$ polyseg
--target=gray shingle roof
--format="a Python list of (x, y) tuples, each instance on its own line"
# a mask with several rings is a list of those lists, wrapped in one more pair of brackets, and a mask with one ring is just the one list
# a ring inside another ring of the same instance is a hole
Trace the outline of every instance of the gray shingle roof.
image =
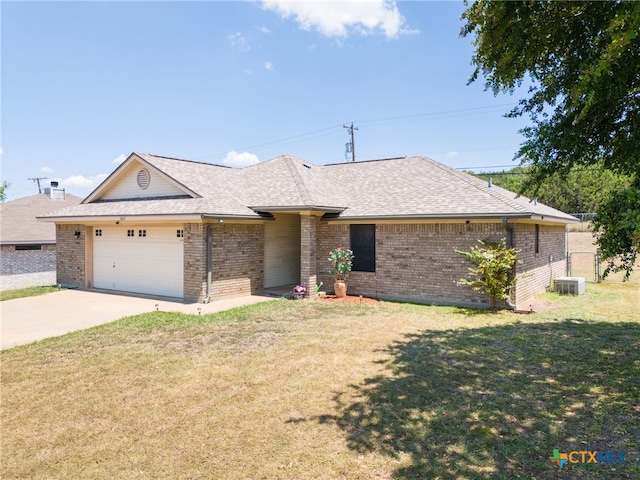
[(538, 214), (574, 222), (573, 217), (539, 203), (536, 205), (527, 198), (496, 186), (489, 187), (486, 182), (469, 174), (461, 172), (422, 156), (413, 156), (394, 159), (327, 165), (326, 171), (345, 194), (348, 207), (339, 217), (345, 218), (411, 216), (416, 217), (496, 217), (501, 216), (524, 217)]
[(323, 207), (342, 210), (345, 206), (344, 199), (338, 195), (323, 167), (310, 163), (291, 155), (283, 155), (259, 164), (253, 165), (244, 169), (247, 204), (252, 207), (262, 207), (266, 206), (277, 207), (302, 206)]
[(52, 200), (47, 194), (37, 194), (0, 204), (0, 243), (5, 244), (32, 243), (56, 243), (55, 224), (38, 222), (35, 217), (59, 210), (66, 207), (78, 205), (82, 199), (73, 195), (66, 194), (64, 200)]
[(487, 183), (471, 175), (457, 171), (421, 155), (391, 159), (324, 165), (315, 165), (291, 155), (284, 155), (249, 167), (234, 168), (144, 154), (135, 154), (141, 159), (161, 171), (201, 198), (161, 199), (95, 203), (87, 203), (58, 212), (55, 216), (162, 215), (220, 215), (259, 218), (259, 210), (298, 209), (318, 209), (333, 212), (341, 219), (410, 218), (480, 218), (501, 217), (544, 218), (565, 223), (576, 221), (571, 216), (496, 186), (489, 187)]

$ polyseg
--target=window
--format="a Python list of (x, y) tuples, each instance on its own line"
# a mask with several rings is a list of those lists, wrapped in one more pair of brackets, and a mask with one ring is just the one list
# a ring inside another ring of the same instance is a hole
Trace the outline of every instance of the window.
[(41, 250), (41, 245), (16, 245), (15, 248), (16, 251), (39, 250)]
[(127, 236), (130, 237), (134, 237), (135, 235), (135, 234), (134, 230), (130, 229), (128, 229), (127, 232)]
[(176, 230), (176, 236), (179, 238), (183, 238), (184, 236), (184, 230), (180, 229)]
[(102, 229), (96, 229), (95, 232), (95, 236), (100, 237), (102, 236)]
[(540, 253), (540, 231), (539, 227), (540, 227), (537, 223), (535, 226), (535, 241), (534, 239), (535, 245), (535, 252), (536, 254)]
[(144, 230), (139, 230), (138, 232), (138, 236), (141, 237), (146, 237), (146, 229)]
[(376, 255), (375, 246), (375, 224), (364, 224), (362, 225), (350, 225), (351, 245), (351, 249), (354, 255), (352, 271), (375, 272), (375, 259)]

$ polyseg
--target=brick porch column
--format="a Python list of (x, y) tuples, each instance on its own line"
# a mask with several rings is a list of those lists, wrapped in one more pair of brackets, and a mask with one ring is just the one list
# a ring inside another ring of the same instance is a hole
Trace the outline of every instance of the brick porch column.
[(311, 298), (315, 296), (315, 288), (317, 281), (316, 243), (316, 235), (317, 217), (309, 212), (301, 212), (301, 230), (300, 275), (300, 284), (307, 287), (307, 296)]

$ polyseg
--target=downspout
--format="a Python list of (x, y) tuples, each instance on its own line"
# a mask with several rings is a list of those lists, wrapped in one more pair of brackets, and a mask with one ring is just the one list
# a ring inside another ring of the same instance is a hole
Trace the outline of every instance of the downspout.
[(212, 276), (211, 272), (212, 262), (211, 241), (212, 237), (211, 232), (211, 225), (207, 225), (206, 240), (206, 271), (207, 275), (206, 286), (206, 296), (202, 303), (208, 304), (211, 300), (211, 284)]
[(506, 239), (506, 246), (510, 248), (513, 247), (513, 225), (508, 223), (508, 218), (503, 216), (502, 221), (503, 226), (507, 232)]
[[(502, 217), (502, 224), (506, 231), (506, 237), (505, 241), (507, 248), (513, 248), (513, 225), (508, 223), (508, 217)], [(510, 298), (505, 300), (506, 305), (512, 310), (516, 310), (516, 305), (511, 303)], [(516, 264), (515, 266), (514, 264), (512, 273), (515, 277)]]

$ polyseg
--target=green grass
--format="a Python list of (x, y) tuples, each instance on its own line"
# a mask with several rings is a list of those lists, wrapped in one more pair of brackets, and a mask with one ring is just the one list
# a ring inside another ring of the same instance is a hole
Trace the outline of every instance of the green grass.
[(52, 286), (42, 286), (38, 287), (32, 287), (2, 291), (0, 291), (0, 301), (2, 301), (20, 298), (43, 295), (49, 293), (62, 290), (62, 287)]
[[(274, 301), (210, 315), (194, 316), (157, 311), (2, 352), (2, 478), (57, 479), (127, 478), (424, 479), (627, 479), (640, 478), (640, 318), (637, 284), (587, 284), (587, 294), (579, 297), (544, 295), (545, 312), (520, 314), (382, 302), (374, 305), (329, 304), (318, 301)], [(563, 451), (624, 451), (627, 460), (620, 464), (569, 464), (560, 469), (549, 460), (555, 448)]]

